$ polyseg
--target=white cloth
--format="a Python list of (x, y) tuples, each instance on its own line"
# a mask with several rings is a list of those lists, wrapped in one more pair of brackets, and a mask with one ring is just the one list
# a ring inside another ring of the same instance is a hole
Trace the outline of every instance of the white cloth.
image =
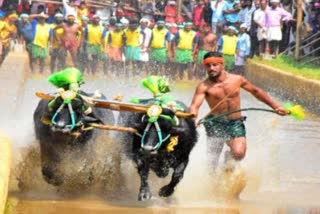
[(245, 52), (240, 50), (238, 54), (235, 55), (235, 65), (237, 66), (241, 66), (246, 64), (245, 56), (246, 58)]
[[(261, 8), (257, 10), (256, 10), (254, 14), (253, 20), (258, 23), (259, 23), (262, 27), (265, 21), (265, 11), (261, 10)], [(258, 41), (260, 41), (264, 39), (267, 39), (266, 29), (263, 33), (263, 28), (258, 27), (257, 31), (257, 35)]]
[(75, 23), (77, 20), (77, 9), (76, 7), (72, 7), (68, 4), (68, 0), (63, 0), (63, 4), (64, 16), (66, 20), (67, 18), (67, 16), (70, 15), (74, 15), (75, 17)]
[(215, 5), (216, 7), (216, 1), (211, 1), (211, 8), (213, 12), (212, 17), (212, 23), (214, 23), (221, 22), (223, 19), (223, 9), (225, 4), (224, 0), (223, 0), (219, 3), (218, 4), (216, 9)]
[(270, 41), (274, 40), (279, 41), (283, 40), (282, 39), (282, 35), (281, 26), (274, 26), (272, 27), (268, 27), (267, 32), (267, 40)]
[(102, 9), (97, 9), (95, 14), (99, 16), (101, 20), (109, 20), (111, 16), (112, 11), (111, 10), (110, 8), (100, 8)]
[(245, 58), (249, 56), (250, 54), (251, 45), (250, 36), (246, 33), (240, 33), (238, 37), (237, 48), (237, 52), (238, 52), (235, 56), (235, 65), (239, 66), (247, 64)]
[(258, 28), (257, 31), (257, 35), (258, 41), (260, 41), (266, 39), (267, 39), (267, 35), (266, 31), (263, 31), (263, 28)]
[[(149, 61), (149, 53), (147, 51), (148, 46), (150, 42), (152, 34), (152, 30), (150, 28), (146, 28), (144, 29), (143, 30), (143, 31), (145, 35), (145, 39), (143, 44), (143, 48), (141, 48), (140, 53), (140, 61), (147, 62)], [(140, 35), (139, 41), (140, 45), (141, 43), (142, 45), (143, 35)]]
[(238, 14), (238, 22), (241, 23), (245, 23), (248, 10), (246, 9), (248, 8), (243, 8), (245, 9), (241, 9)]
[(257, 8), (253, 5), (250, 10), (247, 8), (249, 7), (245, 8), (246, 12), (245, 22), (247, 26), (247, 31), (249, 32), (251, 27), (252, 19), (252, 15), (253, 13), (256, 9)]
[(262, 26), (264, 25), (265, 19), (265, 11), (260, 8), (261, 9), (256, 10), (254, 14), (253, 20), (258, 23)]
[(37, 9), (39, 8), (37, 7), (41, 5), (44, 6), (44, 8), (46, 8), (46, 4), (44, 3), (34, 2), (32, 5), (31, 10), (31, 14), (37, 14), (38, 13)]

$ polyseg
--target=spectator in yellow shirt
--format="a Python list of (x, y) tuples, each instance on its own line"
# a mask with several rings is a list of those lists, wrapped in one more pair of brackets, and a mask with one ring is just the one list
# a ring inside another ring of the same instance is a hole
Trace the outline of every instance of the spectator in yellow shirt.
[[(87, 45), (85, 40), (81, 41), (84, 44), (81, 44), (79, 49), (78, 54), (79, 67), (82, 72), (84, 72), (89, 69), (88, 58), (87, 50)], [(82, 35), (84, 30), (87, 27), (90, 20), (89, 19), (87, 16), (82, 16), (82, 31), (81, 33)], [(79, 38), (82, 38), (82, 36), (80, 35), (79, 34)]]
[(82, 17), (84, 16), (88, 16), (89, 12), (89, 10), (84, 1), (81, 1), (77, 9), (77, 16), (78, 24), (81, 25), (82, 25)]
[(2, 45), (2, 49), (1, 54), (0, 64), (2, 64), (2, 63), (9, 52), (10, 50), (10, 45), (11, 39), (16, 38), (17, 34), (17, 29), (14, 23), (17, 19), (18, 18), (17, 14), (14, 13), (8, 16), (8, 20), (7, 22), (3, 21), (5, 23), (0, 24), (0, 37)]
[(104, 26), (104, 31), (106, 31), (105, 35), (102, 42), (102, 52), (101, 59), (103, 63), (103, 69), (105, 74), (107, 74), (108, 70), (108, 63), (109, 65), (108, 54), (109, 48), (108, 41), (110, 30), (109, 32), (109, 27), (110, 25), (108, 21), (103, 21), (102, 24), (103, 28)]
[(217, 43), (218, 49), (219, 52), (222, 53), (225, 64), (225, 69), (228, 71), (233, 71), (235, 68), (235, 57), (238, 38), (236, 35), (238, 32), (238, 30), (233, 26), (229, 26), (228, 29), (227, 34), (222, 36), (219, 38)]
[(98, 67), (99, 59), (101, 59), (102, 53), (102, 46), (103, 40), (106, 35), (107, 31), (99, 24), (100, 22), (100, 17), (96, 15), (93, 18), (92, 22), (93, 23), (86, 26), (84, 32), (84, 37), (86, 41), (87, 47), (88, 58), (90, 63), (90, 69), (93, 74), (95, 73)]
[(39, 60), (39, 72), (42, 73), (44, 72), (45, 59), (47, 58), (48, 54), (48, 47), (50, 38), (52, 35), (52, 30), (49, 24), (46, 23), (46, 19), (48, 18), (48, 15), (47, 15), (43, 13), (39, 14), (35, 14), (30, 16), (29, 19), (34, 19), (31, 23), (32, 27), (33, 38), (32, 47), (32, 57), (31, 70), (34, 71), (34, 66), (37, 60)]
[[(132, 61), (133, 63), (134, 69), (133, 69), (136, 74), (139, 73), (140, 68), (138, 68), (139, 63), (140, 59), (141, 44), (144, 44), (145, 39), (145, 35), (142, 29), (138, 29), (139, 24), (138, 21), (132, 20), (131, 20), (129, 24), (129, 28), (124, 31), (125, 37), (125, 52), (126, 62), (127, 60), (129, 64), (132, 68)], [(139, 39), (141, 34), (142, 34), (142, 39), (141, 43), (140, 43)]]
[(111, 61), (111, 69), (114, 74), (117, 70), (119, 75), (119, 71), (124, 70), (118, 68), (123, 67), (123, 61), (122, 57), (123, 53), (124, 38), (124, 34), (122, 30), (123, 25), (121, 22), (117, 22), (115, 25), (115, 29), (109, 33), (108, 39), (109, 49), (109, 57)]
[[(66, 65), (66, 59), (67, 55), (65, 51), (61, 51), (61, 46), (59, 42), (59, 40), (62, 40), (64, 33), (64, 32), (63, 28), (60, 28), (55, 31), (54, 32), (54, 36), (51, 37), (50, 44), (50, 53), (51, 57), (50, 62), (50, 69), (51, 73), (53, 73), (58, 70), (58, 71), (64, 69)], [(55, 20), (55, 24), (52, 25), (52, 29), (54, 29), (57, 25), (61, 25), (63, 22), (64, 18), (62, 14), (61, 13), (58, 13), (54, 16)]]

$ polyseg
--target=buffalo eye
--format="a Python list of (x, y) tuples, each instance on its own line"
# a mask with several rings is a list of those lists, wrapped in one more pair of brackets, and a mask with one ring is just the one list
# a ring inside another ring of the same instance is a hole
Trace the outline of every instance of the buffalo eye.
[(171, 132), (172, 135), (178, 135), (186, 131), (185, 128), (176, 126), (177, 127), (173, 126), (175, 127), (172, 127)]

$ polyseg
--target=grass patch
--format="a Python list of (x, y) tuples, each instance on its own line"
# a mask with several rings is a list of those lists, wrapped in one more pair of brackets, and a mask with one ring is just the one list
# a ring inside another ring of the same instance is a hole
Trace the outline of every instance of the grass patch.
[(310, 64), (303, 64), (300, 62), (296, 62), (292, 56), (287, 56), (283, 55), (271, 60), (261, 60), (257, 57), (254, 58), (250, 60), (250, 61), (262, 64), (269, 65), (269, 66), (283, 70), (285, 72), (290, 73), (310, 79), (316, 80), (320, 80), (320, 70), (319, 66), (317, 66)]

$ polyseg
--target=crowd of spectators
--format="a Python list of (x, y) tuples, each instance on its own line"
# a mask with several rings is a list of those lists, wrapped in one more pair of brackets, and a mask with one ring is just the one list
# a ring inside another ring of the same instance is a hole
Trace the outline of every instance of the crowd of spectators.
[[(0, 24), (1, 48), (2, 61), (7, 53), (5, 40), (10, 34), (12, 38), (19, 35), (18, 17), (22, 14), (47, 14), (46, 22), (51, 25), (56, 23), (57, 14), (63, 14), (65, 21), (72, 14), (80, 27), (85, 17), (90, 22), (98, 15), (101, 24), (108, 22), (107, 31), (112, 31), (119, 22), (125, 30), (131, 23), (140, 23), (143, 19), (147, 25), (142, 30), (145, 39), (146, 29), (153, 29), (157, 27), (157, 23), (164, 21), (165, 26), (171, 34), (172, 41), (170, 45), (175, 44), (172, 53), (168, 50), (168, 60), (174, 61), (176, 49), (182, 46), (180, 40), (184, 39), (180, 31), (183, 30), (195, 32), (191, 45), (193, 62), (186, 61), (188, 64), (196, 62), (201, 49), (208, 51), (218, 51), (222, 53), (227, 65), (227, 69), (231, 70), (238, 66), (244, 66), (247, 57), (259, 56), (262, 60), (267, 53), (274, 59), (279, 52), (285, 51), (289, 44), (295, 42), (297, 12), (296, 7), (296, 0), (241, 0), (190, 0), (183, 0), (179, 16), (176, 0), (132, 0), (103, 2), (109, 5), (105, 7), (100, 3), (95, 4), (94, 1), (62, 0), (59, 4), (27, 0), (0, 0), (1, 11), (0, 13), (1, 21), (6, 21), (8, 25)], [(313, 1), (303, 1), (303, 37), (320, 31), (320, 0)], [(149, 48), (147, 42), (143, 40), (145, 44), (141, 49), (147, 52)], [(9, 32), (8, 27), (15, 24), (18, 28)]]

